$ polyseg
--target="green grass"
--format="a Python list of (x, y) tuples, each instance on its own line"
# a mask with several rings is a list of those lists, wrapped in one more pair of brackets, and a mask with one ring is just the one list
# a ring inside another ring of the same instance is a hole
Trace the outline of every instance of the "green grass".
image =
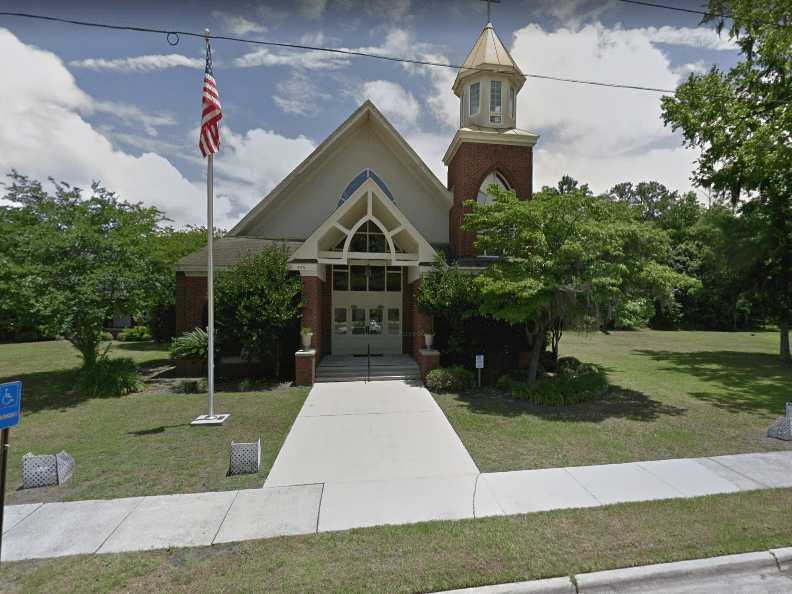
[[(291, 425), (307, 395), (307, 389), (279, 387), (264, 391), (235, 393), (218, 392), (215, 399), (216, 411), (232, 413), (231, 419), (222, 427), (190, 427), (189, 421), (206, 411), (206, 395), (144, 392), (121, 397), (87, 399), (74, 388), (74, 369), (80, 358), (67, 342), (0, 344), (0, 381), (23, 380), (23, 417), (19, 426), (11, 431), (6, 503), (117, 497), (235, 489), (261, 486)], [(20, 461), (24, 452), (53, 453), (66, 450), (76, 459), (75, 476), (62, 487), (21, 490)], [(260, 436), (262, 440), (262, 470), (256, 475), (225, 477), (231, 441), (255, 441)], [(112, 356), (130, 356), (145, 368), (167, 363), (167, 349), (152, 343), (113, 343)]]
[(604, 366), (613, 387), (604, 400), (561, 408), (544, 408), (503, 398), (490, 390), (435, 396), (482, 472), (581, 465), (790, 449), (791, 443), (766, 438), (767, 427), (783, 412), (784, 401), (792, 399), (792, 369), (779, 366), (777, 351), (778, 333), (664, 332), (645, 330), (632, 332), (614, 332), (609, 335), (566, 333), (561, 341), (561, 353)]
[(568, 510), (474, 520), (436, 522), (253, 541), (208, 547), (140, 553), (71, 557), (51, 560), (5, 563), (0, 578), (2, 592), (120, 592), (139, 593), (290, 592), (396, 593), (423, 592), (566, 575), (606, 569), (775, 548), (792, 544), (789, 511), (792, 507), (792, 488), (689, 499), (635, 503), (580, 510)]

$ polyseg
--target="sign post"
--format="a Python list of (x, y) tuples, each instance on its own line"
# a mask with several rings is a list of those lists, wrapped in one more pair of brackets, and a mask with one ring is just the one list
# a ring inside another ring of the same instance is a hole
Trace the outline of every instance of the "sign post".
[(481, 376), (482, 370), (484, 366), (484, 354), (477, 354), (475, 357), (475, 365), (477, 370), (478, 380), (478, 387), (481, 388)]
[(0, 560), (2, 556), (2, 539), (7, 470), (10, 427), (18, 425), (20, 419), (22, 383), (18, 381), (0, 385), (0, 428), (2, 432), (0, 439), (2, 450), (2, 460), (0, 464)]

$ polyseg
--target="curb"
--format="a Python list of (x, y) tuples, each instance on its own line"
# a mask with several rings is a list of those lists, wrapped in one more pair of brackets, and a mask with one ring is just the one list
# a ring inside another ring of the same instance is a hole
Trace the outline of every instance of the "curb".
[(749, 572), (758, 572), (764, 570), (779, 571), (775, 557), (768, 551), (717, 557), (612, 570), (583, 574), (576, 576), (579, 594), (589, 594), (610, 593), (614, 591), (614, 586), (627, 589), (649, 584), (658, 585), (662, 583), (732, 573)]
[(625, 590), (630, 591), (641, 585), (663, 585), (670, 588), (673, 582), (736, 573), (755, 573), (766, 571), (783, 573), (792, 572), (792, 547), (764, 551), (619, 569), (581, 574), (567, 578), (562, 577), (502, 584), (447, 591), (439, 594), (602, 594)]
[(447, 591), (437, 594), (576, 594), (576, 589), (570, 578), (566, 577), (553, 578), (496, 585), (478, 587)]

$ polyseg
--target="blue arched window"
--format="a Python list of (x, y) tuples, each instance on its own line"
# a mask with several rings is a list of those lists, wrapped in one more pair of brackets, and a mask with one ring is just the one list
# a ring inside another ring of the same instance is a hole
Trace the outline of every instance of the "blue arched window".
[(342, 193), (337, 206), (340, 207), (368, 178), (372, 179), (389, 199), (395, 203), (394, 197), (388, 187), (380, 177), (373, 171), (369, 169), (365, 169), (353, 179)]

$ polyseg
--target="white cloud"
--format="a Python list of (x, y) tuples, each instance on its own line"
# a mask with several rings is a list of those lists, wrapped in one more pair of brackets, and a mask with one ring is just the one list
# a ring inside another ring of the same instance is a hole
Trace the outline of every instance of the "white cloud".
[(241, 36), (253, 33), (263, 33), (267, 31), (267, 27), (262, 24), (239, 15), (235, 15), (218, 11), (213, 11), (212, 16), (223, 21), (223, 29), (234, 36)]
[[(120, 117), (149, 117), (134, 106), (95, 101), (78, 87), (72, 75), (55, 54), (26, 45), (5, 29), (0, 29), (0, 54), (5, 57), (4, 84), (0, 89), (0, 99), (5, 117), (0, 120), (0, 173), (15, 168), (27, 175), (43, 180), (51, 176), (85, 188), (97, 179), (124, 199), (158, 207), (179, 224), (204, 223), (205, 190), (203, 180), (189, 180), (166, 158), (152, 149), (167, 147), (166, 143), (150, 142), (139, 157), (115, 148), (107, 136), (82, 117), (96, 110), (111, 111)], [(238, 205), (251, 206), (270, 189), (312, 149), (313, 145), (306, 137), (287, 138), (270, 131), (254, 129), (240, 135), (223, 127), (223, 148), (217, 158), (216, 204), (217, 224), (226, 228), (238, 221)], [(119, 135), (119, 139), (140, 145), (147, 144), (133, 135)], [(190, 134), (192, 154), (197, 156), (197, 130)], [(153, 116), (150, 125), (168, 125), (170, 121)]]
[(366, 81), (360, 90), (358, 98), (361, 102), (369, 99), (387, 116), (409, 125), (415, 125), (420, 112), (420, 107), (414, 96), (402, 86), (394, 82), (383, 80)]
[[(670, 187), (685, 190), (690, 187), (689, 177), (695, 154), (682, 148), (678, 138), (662, 124), (659, 93), (578, 85), (528, 78), (518, 98), (518, 126), (543, 134), (536, 148), (535, 186), (552, 185), (566, 172), (590, 184), (595, 191), (602, 191), (621, 181), (657, 179)], [(512, 53), (516, 61), (534, 72), (546, 74), (562, 73), (565, 77), (616, 82), (626, 82), (661, 88), (676, 88), (681, 74), (674, 71), (668, 58), (654, 43), (652, 34), (644, 29), (609, 29), (598, 23), (577, 30), (563, 29), (547, 32), (534, 24), (514, 32)]]
[(218, 174), (217, 193), (218, 197), (228, 197), (231, 208), (227, 215), (227, 220), (235, 223), (273, 188), (295, 167), (311, 153), (316, 146), (311, 140), (301, 135), (290, 139), (270, 130), (256, 129), (250, 130), (244, 134), (238, 134), (225, 127), (223, 131), (223, 148), (215, 160), (215, 166)]
[(677, 45), (716, 50), (735, 50), (739, 49), (734, 42), (725, 35), (719, 35), (714, 29), (701, 27), (697, 28), (663, 26), (659, 28), (653, 27), (629, 30), (633, 33), (646, 36), (646, 38), (655, 43), (664, 43), (672, 45)]
[(92, 58), (70, 61), (70, 66), (98, 71), (105, 70), (120, 72), (138, 72), (142, 73), (162, 70), (179, 67), (198, 68), (204, 68), (205, 64), (203, 59), (197, 58), (192, 58), (179, 54), (167, 54), (165, 55), (147, 55), (132, 57), (113, 59)]
[(283, 112), (292, 114), (313, 116), (317, 114), (321, 108), (321, 103), (331, 96), (321, 91), (304, 72), (297, 70), (287, 79), (278, 83), (276, 87), (276, 93), (273, 97), (274, 101)]
[(327, 0), (300, 0), (298, 10), (301, 15), (310, 18), (317, 18), (321, 17), (325, 10), (327, 4)]
[(288, 66), (309, 69), (337, 69), (348, 65), (349, 60), (341, 55), (318, 51), (304, 50), (295, 50), (280, 52), (274, 52), (267, 48), (261, 48), (251, 52), (247, 53), (237, 58), (233, 61), (234, 66), (243, 68), (261, 66)]
[(134, 125), (139, 124), (149, 136), (158, 136), (157, 126), (174, 126), (177, 122), (173, 116), (165, 114), (150, 114), (133, 105), (109, 101), (93, 101), (89, 109), (84, 110), (88, 113), (92, 111), (108, 113), (115, 116), (128, 125)]

